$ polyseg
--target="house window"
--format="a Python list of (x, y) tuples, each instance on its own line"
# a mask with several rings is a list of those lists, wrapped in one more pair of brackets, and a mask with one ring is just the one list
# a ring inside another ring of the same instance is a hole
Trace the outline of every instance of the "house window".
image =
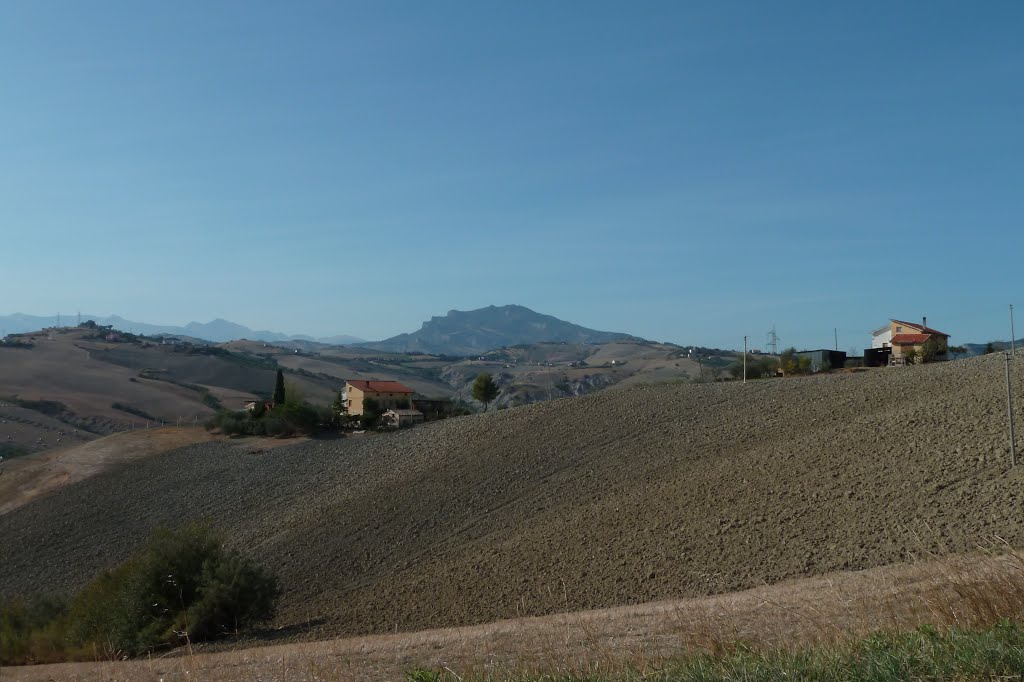
[(899, 333), (901, 333), (903, 330), (901, 326), (897, 326), (896, 328), (896, 332)]

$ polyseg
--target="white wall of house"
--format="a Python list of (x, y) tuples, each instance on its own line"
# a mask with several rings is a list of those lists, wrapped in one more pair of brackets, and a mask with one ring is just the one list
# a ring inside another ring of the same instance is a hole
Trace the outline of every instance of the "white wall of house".
[(887, 325), (872, 332), (872, 349), (877, 349), (891, 346), (892, 332), (891, 325)]

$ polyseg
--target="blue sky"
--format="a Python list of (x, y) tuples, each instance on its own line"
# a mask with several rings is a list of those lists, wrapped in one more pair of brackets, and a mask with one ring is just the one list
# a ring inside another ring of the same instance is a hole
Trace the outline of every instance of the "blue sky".
[(299, 2), (10, 2), (0, 4), (0, 266), (4, 285), (0, 314), (90, 311), (168, 325), (224, 317), (256, 328), (317, 335), (346, 333), (375, 339), (418, 328), (421, 321), (448, 310), (517, 303), (585, 325), (669, 341), (719, 346), (760, 345), (773, 322), (784, 345), (828, 347), (838, 326), (841, 349), (865, 346), (869, 331), (891, 317), (928, 320), (960, 342), (1007, 337), (1006, 305), (1023, 299), (1018, 271), (1024, 249), (1024, 4), (1017, 2), (672, 2)]

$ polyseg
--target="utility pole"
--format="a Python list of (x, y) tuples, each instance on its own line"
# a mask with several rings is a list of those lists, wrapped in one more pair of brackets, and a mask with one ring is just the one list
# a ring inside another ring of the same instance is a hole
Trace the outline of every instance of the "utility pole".
[(743, 383), (746, 384), (747, 372), (747, 337), (745, 334), (744, 339), (743, 364)]
[(1015, 336), (1014, 325), (1013, 310), (1013, 306), (1011, 303), (1009, 307), (1010, 313), (1011, 335), (1011, 352), (1015, 359)]
[(1007, 400), (1010, 447), (1011, 465), (1016, 467), (1017, 461), (1015, 448), (1014, 419), (1012, 398), (1011, 383), (1010, 355), (1004, 353), (1005, 358), (1006, 372)]
[(834, 350), (838, 352), (838, 343), (837, 328), (834, 327)]

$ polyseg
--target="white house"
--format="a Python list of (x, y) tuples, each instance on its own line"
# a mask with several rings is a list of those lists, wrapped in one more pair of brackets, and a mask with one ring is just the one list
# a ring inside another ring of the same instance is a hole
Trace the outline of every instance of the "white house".
[(884, 326), (872, 331), (872, 349), (891, 348), (892, 330), (892, 324), (888, 324)]

